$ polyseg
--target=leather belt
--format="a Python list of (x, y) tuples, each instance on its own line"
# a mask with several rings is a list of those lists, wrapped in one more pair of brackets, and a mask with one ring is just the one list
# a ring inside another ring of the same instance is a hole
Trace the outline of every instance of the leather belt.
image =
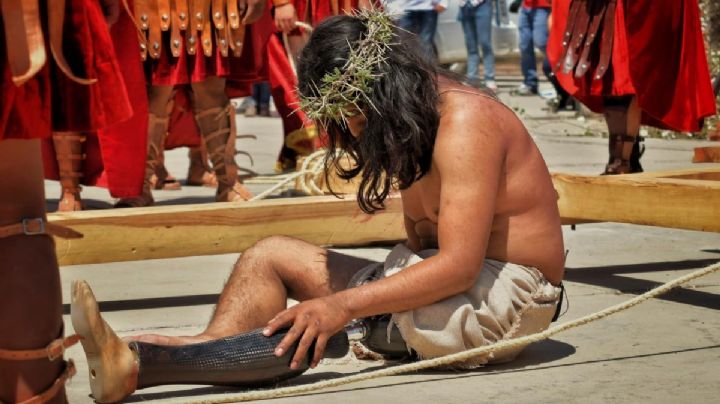
[(241, 57), (245, 28), (241, 21), (243, 11), (239, 9), (237, 0), (135, 0), (133, 12), (126, 7), (138, 26), (141, 34), (141, 55), (144, 61), (148, 55), (155, 60), (161, 57), (164, 31), (169, 31), (169, 50), (175, 58), (185, 51), (192, 56), (201, 51), (207, 57), (212, 56), (215, 45), (223, 56), (228, 56), (231, 50), (234, 57)]
[(593, 75), (593, 80), (600, 80), (607, 71), (611, 60), (614, 31), (614, 23), (617, 0), (571, 0), (566, 28), (563, 38), (563, 52), (554, 70), (562, 69), (565, 74), (573, 72), (574, 76), (578, 78), (585, 76), (592, 66), (596, 66)]

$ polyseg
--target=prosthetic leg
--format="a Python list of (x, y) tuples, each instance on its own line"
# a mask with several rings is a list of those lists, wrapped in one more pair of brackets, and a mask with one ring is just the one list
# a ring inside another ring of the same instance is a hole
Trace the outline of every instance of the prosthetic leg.
[(58, 211), (62, 212), (82, 210), (82, 204), (80, 195), (81, 189), (79, 183), (82, 176), (82, 169), (84, 158), (82, 143), (86, 141), (86, 136), (77, 132), (55, 132), (53, 135), (53, 143), (58, 166), (59, 178), (62, 189), (62, 195), (58, 203)]
[(144, 181), (141, 196), (130, 198), (124, 198), (117, 202), (115, 206), (119, 208), (149, 206), (153, 204), (154, 200), (152, 194), (153, 183), (152, 178), (155, 173), (157, 164), (160, 160), (168, 127), (168, 117), (160, 117), (150, 112), (148, 124), (148, 136), (147, 155)]
[[(256, 385), (272, 383), (299, 375), (309, 368), (309, 357), (295, 370), (290, 369), (289, 364), (295, 352), (296, 346), (280, 357), (275, 356), (274, 349), (287, 333), (281, 331), (270, 337), (265, 337), (260, 329), (238, 335), (196, 344), (173, 346), (134, 342), (127, 344), (120, 339), (101, 317), (94, 295), (87, 283), (81, 281), (73, 284), (71, 310), (72, 322), (76, 332), (83, 337), (81, 341), (88, 360), (91, 390), (96, 401), (101, 403), (117, 401), (133, 393), (135, 389), (164, 384)], [(325, 357), (342, 358), (348, 351), (347, 335), (342, 331), (329, 339), (325, 351)]]
[(610, 175), (643, 172), (640, 162), (640, 158), (644, 152), (644, 147), (639, 144), (644, 140), (639, 136), (640, 118), (640, 110), (637, 104), (637, 98), (630, 96), (609, 98), (605, 99), (605, 117), (609, 133), (609, 160), (602, 175)]
[(246, 201), (254, 196), (243, 186), (238, 177), (238, 167), (235, 160), (236, 151), (235, 144), (237, 135), (235, 125), (235, 111), (232, 104), (228, 103), (223, 107), (211, 108), (198, 111), (195, 116), (204, 144), (209, 156), (218, 184), (215, 201), (224, 202)]

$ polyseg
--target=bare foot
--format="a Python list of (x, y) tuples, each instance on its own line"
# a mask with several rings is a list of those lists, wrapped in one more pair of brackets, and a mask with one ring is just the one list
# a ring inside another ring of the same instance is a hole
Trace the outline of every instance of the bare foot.
[(210, 336), (201, 335), (191, 336), (170, 336), (155, 334), (145, 334), (141, 335), (133, 336), (123, 338), (123, 341), (128, 342), (141, 342), (159, 345), (165, 345), (174, 346), (194, 344), (205, 342), (210, 340), (217, 339)]
[(74, 329), (82, 338), (81, 342), (87, 358), (91, 391), (96, 401), (100, 403), (116, 402), (133, 393), (136, 389), (139, 366), (135, 355), (130, 349), (126, 343), (121, 340), (101, 317), (96, 300), (88, 284), (84, 281), (75, 281), (72, 286), (71, 316)]

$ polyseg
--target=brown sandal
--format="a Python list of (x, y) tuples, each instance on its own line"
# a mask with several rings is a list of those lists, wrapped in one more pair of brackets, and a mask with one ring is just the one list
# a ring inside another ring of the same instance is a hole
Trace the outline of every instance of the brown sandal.
[(86, 141), (86, 136), (77, 132), (55, 132), (52, 136), (58, 168), (59, 179), (62, 190), (61, 198), (58, 202), (58, 211), (62, 212), (82, 210), (82, 203), (80, 195), (81, 189), (79, 185), (80, 179), (83, 175), (82, 172), (83, 162), (87, 156), (83, 152), (82, 143)]
[(202, 137), (212, 164), (218, 183), (218, 188), (216, 194), (216, 201), (222, 202), (248, 201), (253, 195), (244, 186), (238, 177), (238, 167), (235, 161), (235, 142), (237, 138), (234, 116), (235, 112), (232, 104), (223, 107), (213, 108), (201, 111), (195, 116)]
[(187, 176), (186, 185), (210, 187), (216, 188), (218, 185), (218, 180), (208, 161), (208, 155), (203, 144), (202, 146), (189, 148), (188, 156), (190, 163)]

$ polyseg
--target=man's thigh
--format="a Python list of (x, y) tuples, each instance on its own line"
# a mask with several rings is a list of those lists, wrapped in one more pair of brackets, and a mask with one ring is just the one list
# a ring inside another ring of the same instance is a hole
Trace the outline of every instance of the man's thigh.
[(283, 236), (279, 236), (261, 241), (264, 245), (263, 251), (274, 255), (273, 261), (288, 291), (288, 297), (301, 301), (325, 296), (346, 289), (349, 282), (353, 275), (363, 268), (376, 262), (370, 260), (353, 256), (319, 247), (298, 239)]

